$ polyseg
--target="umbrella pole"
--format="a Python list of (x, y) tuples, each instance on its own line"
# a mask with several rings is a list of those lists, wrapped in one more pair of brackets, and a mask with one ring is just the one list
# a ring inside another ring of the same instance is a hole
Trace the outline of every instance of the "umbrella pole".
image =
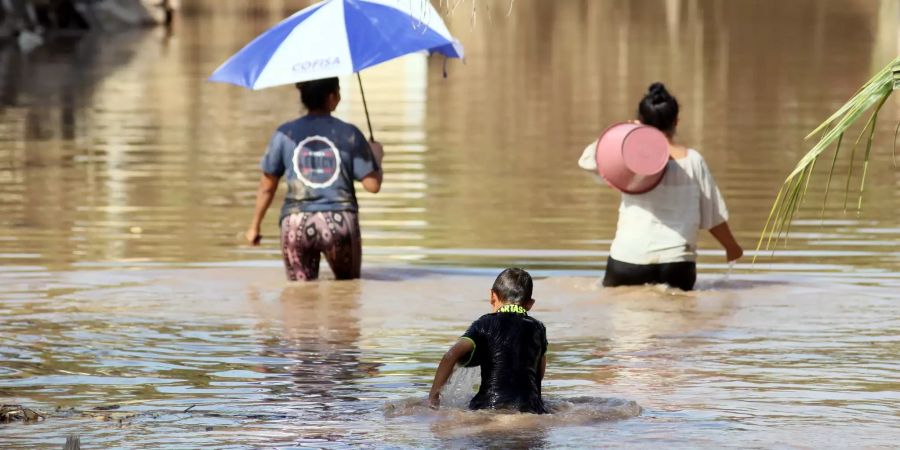
[(357, 76), (359, 84), (361, 95), (362, 100), (364, 107), (369, 133), (370, 141), (375, 142), (373, 133), (372, 126), (368, 110), (366, 101), (362, 82), (360, 73), (357, 71)]

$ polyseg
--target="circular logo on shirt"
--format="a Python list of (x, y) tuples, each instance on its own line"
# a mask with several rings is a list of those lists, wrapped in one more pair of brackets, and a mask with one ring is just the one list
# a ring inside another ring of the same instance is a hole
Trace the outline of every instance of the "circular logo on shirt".
[(339, 177), (341, 170), (341, 159), (340, 154), (334, 143), (326, 137), (320, 136), (311, 136), (299, 142), (295, 149), (293, 157), (293, 168), (299, 179), (308, 187), (317, 189), (331, 187)]

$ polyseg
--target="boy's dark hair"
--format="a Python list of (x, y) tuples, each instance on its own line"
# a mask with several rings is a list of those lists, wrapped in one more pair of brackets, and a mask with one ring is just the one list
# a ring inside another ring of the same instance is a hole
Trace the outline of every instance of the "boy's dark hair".
[(674, 134), (679, 111), (679, 106), (676, 98), (669, 93), (663, 83), (655, 82), (649, 86), (648, 91), (639, 104), (638, 111), (638, 118), (641, 123), (655, 127), (670, 137)]
[(508, 268), (499, 274), (494, 283), (491, 289), (502, 301), (511, 303), (521, 305), (528, 301), (532, 298), (533, 286), (533, 282), (532, 278), (528, 272), (519, 268)]
[(301, 100), (304, 106), (310, 111), (319, 111), (325, 109), (328, 98), (330, 94), (339, 92), (339, 78), (333, 77), (330, 78), (300, 82), (295, 85), (301, 94)]

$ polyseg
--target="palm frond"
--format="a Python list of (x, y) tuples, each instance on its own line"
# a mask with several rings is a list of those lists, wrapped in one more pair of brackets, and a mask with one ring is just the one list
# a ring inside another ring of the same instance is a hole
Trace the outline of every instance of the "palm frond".
[(867, 135), (857, 206), (857, 212), (862, 208), (862, 200), (874, 136), (879, 112), (894, 90), (900, 90), (900, 57), (898, 57), (861, 87), (853, 97), (806, 137), (808, 139), (818, 135), (819, 139), (809, 152), (801, 159), (782, 184), (759, 240), (754, 262), (762, 249), (774, 251), (782, 237), (786, 238), (790, 231), (790, 223), (802, 204), (816, 163), (836, 141), (837, 143), (826, 185), (825, 198), (822, 208), (822, 219), (824, 216), (828, 193), (843, 138), (848, 129), (856, 123), (870, 110), (874, 109), (850, 152), (850, 164), (844, 189), (845, 193), (844, 206), (846, 211), (856, 151), (863, 137)]
[(866, 179), (868, 172), (868, 168), (874, 136), (876, 128), (877, 118), (880, 111), (889, 96), (889, 95), (883, 97), (876, 107), (868, 124), (869, 130), (867, 141), (859, 192), (858, 199), (857, 212), (861, 211)]
[[(900, 135), (900, 124), (899, 122), (895, 130), (894, 139), (894, 143), (892, 153), (892, 159), (893, 165), (895, 168), (898, 166), (897, 161), (896, 154), (897, 156), (897, 143), (898, 135)], [(895, 90), (898, 89), (895, 85)]]
[(838, 138), (837, 143), (832, 161), (830, 168), (828, 177), (825, 188), (823, 201), (822, 208), (820, 214), (820, 220), (824, 221), (824, 216), (825, 210), (827, 206), (827, 201), (831, 183), (836, 165), (836, 164), (843, 138), (843, 133)]

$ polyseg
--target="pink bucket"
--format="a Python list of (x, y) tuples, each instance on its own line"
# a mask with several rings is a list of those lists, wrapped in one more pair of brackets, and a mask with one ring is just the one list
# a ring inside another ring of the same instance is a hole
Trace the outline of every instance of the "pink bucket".
[(599, 174), (610, 186), (624, 193), (637, 194), (648, 192), (657, 186), (663, 178), (669, 157), (667, 137), (655, 128), (645, 125), (629, 123), (619, 123), (608, 128), (599, 138), (596, 151), (596, 159)]

